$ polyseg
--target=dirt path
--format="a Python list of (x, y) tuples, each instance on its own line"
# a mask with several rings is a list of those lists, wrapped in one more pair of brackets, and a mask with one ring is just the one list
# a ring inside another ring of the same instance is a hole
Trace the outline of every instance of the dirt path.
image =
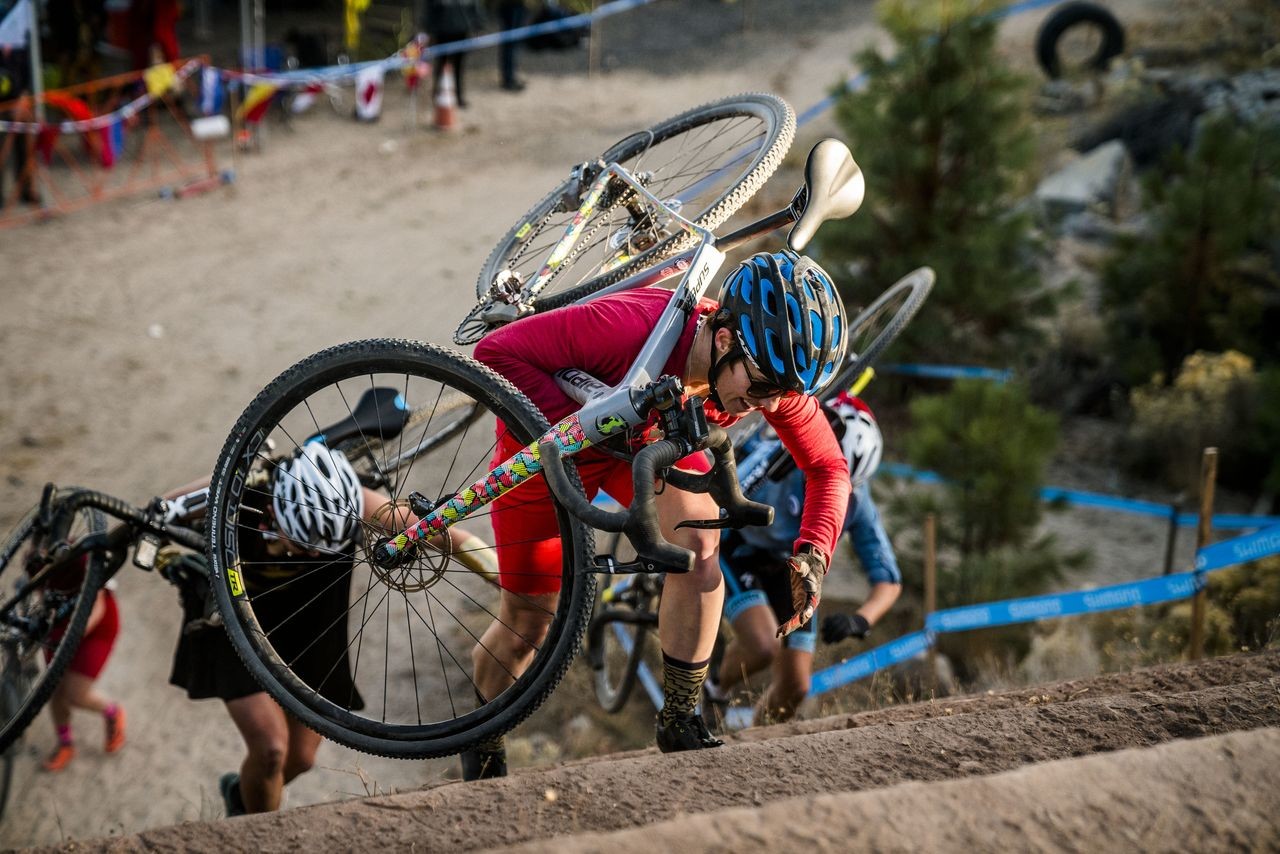
[[(1209, 683), (1237, 677), (1240, 682), (1188, 689), (1205, 681), (1198, 667), (1164, 669), (1156, 674), (1137, 674), (1135, 693), (1122, 693), (1115, 677), (1104, 678), (1095, 692), (1086, 680), (1078, 684), (1078, 696), (1032, 702), (1016, 694), (1006, 706), (919, 720), (885, 720), (846, 730), (844, 718), (827, 719), (826, 731), (730, 744), (720, 750), (667, 756), (652, 751), (519, 773), (502, 780), (440, 786), (420, 792), (306, 808), (203, 825), (185, 825), (145, 832), (131, 838), (84, 843), (91, 850), (157, 849), (286, 851), (301, 848), (410, 847), (416, 843), (451, 851), (496, 848), (570, 833), (605, 832), (646, 825), (670, 818), (837, 792), (858, 792), (906, 783), (952, 780), (1013, 770), (1025, 765), (1161, 744), (1176, 740), (1280, 726), (1280, 654), (1246, 657), (1246, 666), (1235, 668), (1208, 662)], [(1155, 681), (1164, 686), (1160, 691), (1147, 690)], [(1134, 778), (1135, 799), (1143, 780)]]

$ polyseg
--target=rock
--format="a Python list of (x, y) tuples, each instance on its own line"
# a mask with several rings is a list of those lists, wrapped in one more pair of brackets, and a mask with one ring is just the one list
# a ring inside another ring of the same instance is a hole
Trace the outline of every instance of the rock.
[(1099, 207), (1109, 214), (1114, 213), (1119, 189), (1132, 168), (1124, 145), (1118, 141), (1111, 141), (1098, 147), (1065, 168), (1043, 179), (1034, 193), (1042, 220), (1049, 224), (1058, 224), (1069, 215)]
[(1062, 115), (1080, 112), (1093, 106), (1098, 102), (1100, 95), (1099, 86), (1092, 80), (1075, 81), (1060, 79), (1049, 81), (1042, 86), (1035, 99), (1034, 110), (1045, 115)]

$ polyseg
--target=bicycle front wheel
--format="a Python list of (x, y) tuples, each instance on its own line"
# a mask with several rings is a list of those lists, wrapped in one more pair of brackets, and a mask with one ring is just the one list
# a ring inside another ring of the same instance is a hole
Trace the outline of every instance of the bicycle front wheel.
[[(232, 643), (254, 677), (288, 711), (326, 737), (364, 752), (408, 758), (449, 755), (510, 729), (534, 711), (561, 680), (580, 643), (593, 599), (594, 577), (584, 571), (594, 550), (590, 530), (556, 505), (554, 528), (541, 536), (560, 539), (563, 556), (551, 593), (526, 594), (517, 573), (499, 578), (490, 546), (493, 516), (519, 506), (520, 489), (450, 527), (447, 540), (422, 541), (405, 564), (388, 568), (370, 560), (375, 547), (407, 526), (406, 517), (457, 494), (490, 473), (500, 428), (521, 446), (547, 431), (547, 422), (525, 396), (478, 362), (436, 347), (404, 341), (374, 340), (348, 343), (316, 354), (284, 372), (245, 410), (223, 450), (214, 474), (210, 514), (212, 585)], [(376, 424), (339, 447), (384, 489), (373, 499), (366, 491), (364, 513), (348, 512), (357, 533), (351, 545), (337, 554), (306, 552), (291, 544), (272, 545), (274, 505), (272, 482), (283, 470), (276, 465), (322, 432), (321, 426), (344, 419), (365, 389), (397, 388), (415, 422), (392, 437), (380, 435)], [(542, 611), (548, 624), (546, 637), (524, 636), (507, 618), (513, 606)], [(512, 685), (480, 703), (478, 668), (502, 668)], [(519, 637), (529, 664), (520, 672), (500, 650)], [(506, 631), (500, 644), (492, 640), (495, 625)]]
[[(621, 140), (600, 156), (605, 163), (617, 163), (641, 180), (649, 191), (676, 209), (682, 217), (708, 229), (717, 228), (753, 196), (778, 167), (795, 134), (795, 115), (787, 103), (770, 94), (744, 94), (697, 107)], [(684, 232), (636, 213), (620, 199), (595, 211), (573, 253), (558, 266), (552, 279), (532, 303), (540, 311), (569, 304), (681, 250)], [(509, 230), (485, 262), (477, 283), (477, 297), (484, 301), (498, 275), (511, 271), (527, 282), (535, 276), (578, 213), (572, 177), (551, 191)]]
[(4, 751), (23, 733), (53, 692), (79, 646), (97, 594), (105, 581), (105, 566), (100, 554), (91, 552), (56, 572), (49, 572), (51, 547), (65, 543), (73, 548), (84, 537), (105, 532), (105, 516), (96, 509), (82, 508), (69, 523), (58, 543), (52, 542), (52, 534), (39, 523), (38, 508), (32, 508), (0, 545), (0, 751)]
[[(593, 671), (593, 683), (597, 699), (604, 712), (616, 713), (624, 707), (636, 683), (639, 667), (643, 660), (648, 633), (657, 623), (658, 597), (649, 592), (648, 579), (639, 574), (617, 577), (609, 587), (601, 587), (587, 635), (587, 659)], [(614, 534), (606, 551), (625, 561), (634, 558), (634, 551), (622, 534)], [(618, 619), (624, 613), (628, 619)]]
[(935, 280), (935, 273), (931, 268), (922, 267), (913, 271), (886, 290), (849, 323), (849, 343), (845, 366), (831, 383), (829, 391), (833, 392), (847, 388), (859, 380), (865, 371), (873, 365), (905, 328), (924, 302), (931, 290)]

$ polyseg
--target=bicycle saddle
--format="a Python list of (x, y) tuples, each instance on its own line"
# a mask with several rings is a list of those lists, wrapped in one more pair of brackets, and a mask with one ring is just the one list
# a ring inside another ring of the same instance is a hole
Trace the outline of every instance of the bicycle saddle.
[(803, 211), (788, 235), (788, 245), (793, 251), (802, 252), (822, 223), (828, 220), (845, 218), (857, 211), (861, 205), (865, 194), (865, 181), (861, 170), (854, 160), (847, 146), (835, 139), (829, 138), (820, 141), (810, 152), (805, 169), (804, 200), (797, 199), (803, 206)]
[(397, 436), (403, 429), (409, 414), (405, 402), (396, 388), (376, 387), (364, 392), (348, 417), (308, 437), (304, 443), (320, 440), (332, 449), (353, 438), (362, 437), (386, 440)]

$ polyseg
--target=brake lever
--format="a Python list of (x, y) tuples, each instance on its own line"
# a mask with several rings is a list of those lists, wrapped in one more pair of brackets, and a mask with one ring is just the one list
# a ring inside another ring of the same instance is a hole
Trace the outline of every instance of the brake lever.
[(676, 525), (676, 529), (684, 528), (705, 529), (723, 529), (733, 527), (737, 527), (726, 515), (718, 519), (698, 520), (686, 520), (681, 522)]

